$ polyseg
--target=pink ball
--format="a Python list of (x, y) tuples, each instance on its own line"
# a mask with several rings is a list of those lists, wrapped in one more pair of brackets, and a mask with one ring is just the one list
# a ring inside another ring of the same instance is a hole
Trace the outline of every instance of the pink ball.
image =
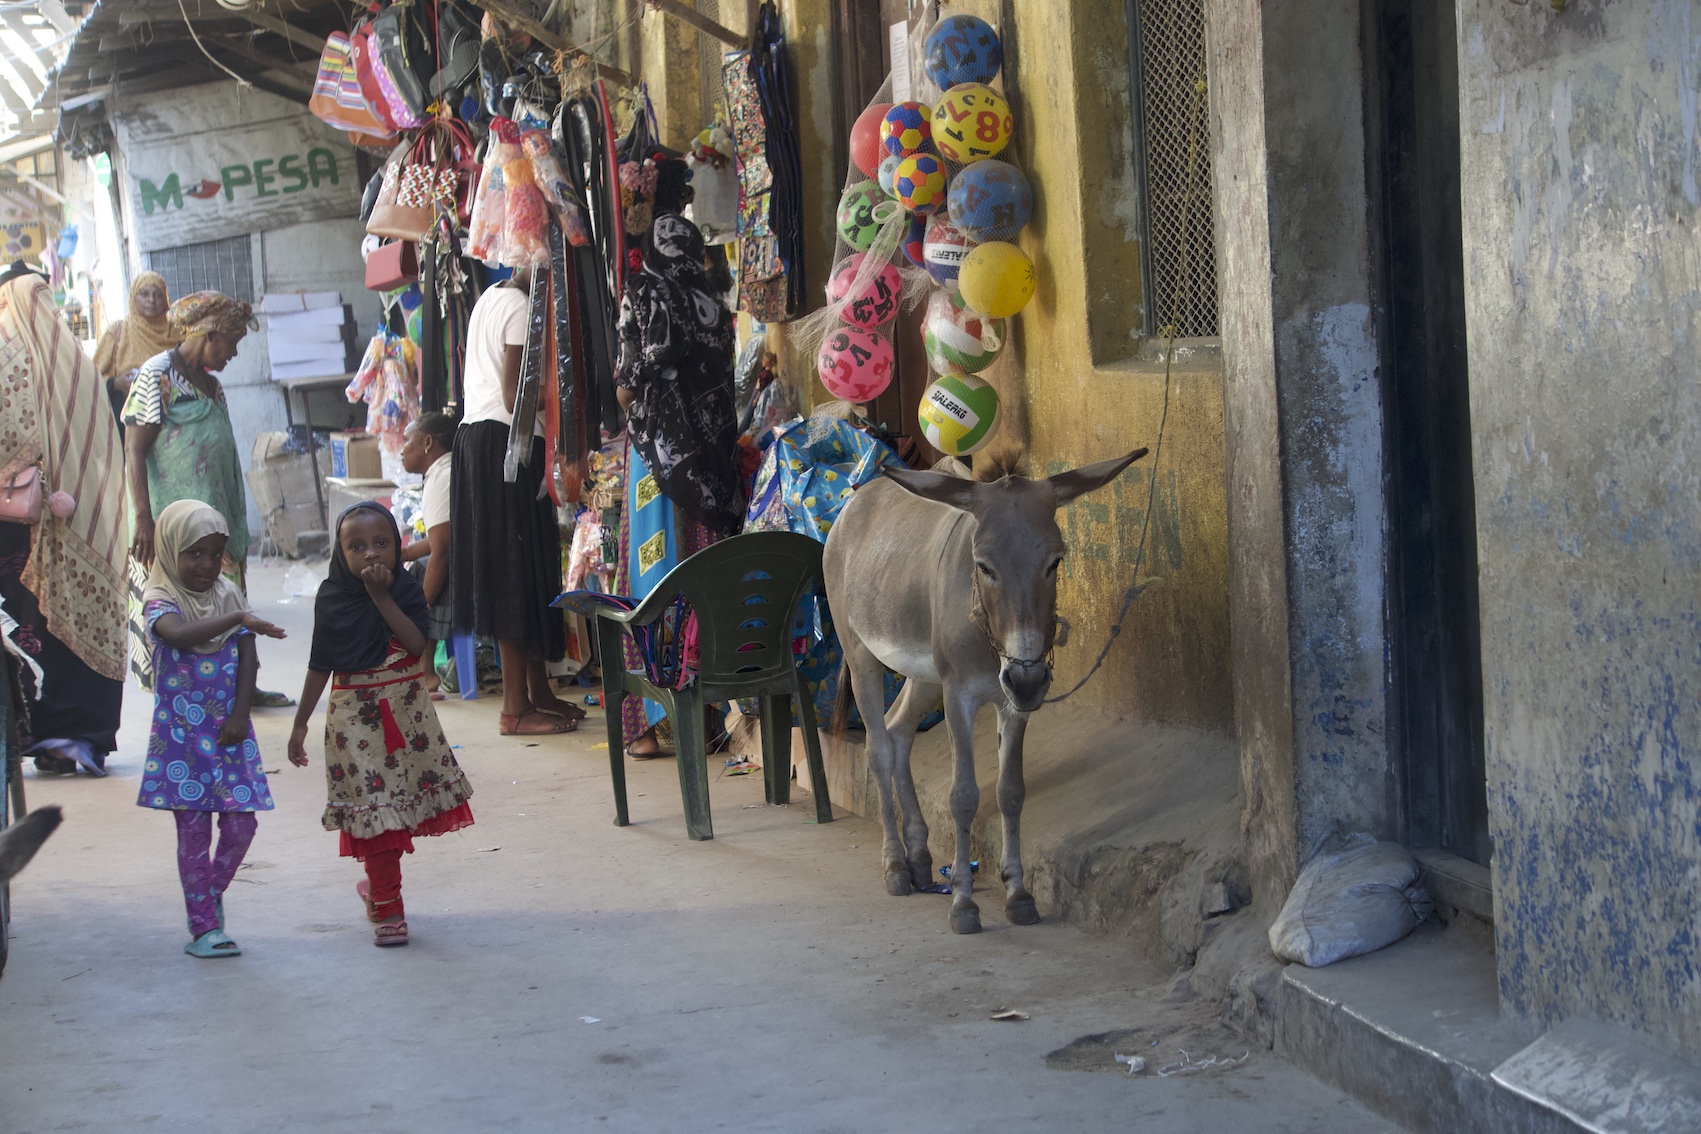
[[(875, 271), (861, 291), (844, 306), (841, 314), (844, 321), (865, 329), (877, 328), (891, 320), (897, 312), (901, 286), (900, 273), (890, 264), (885, 264)], [(857, 252), (845, 258), (831, 276), (826, 289), (827, 298), (836, 305), (845, 297), (866, 258), (867, 253)]]
[(57, 519), (63, 520), (68, 519), (75, 510), (76, 502), (73, 496), (63, 491), (53, 491), (47, 498), (47, 507)]
[(858, 328), (841, 326), (828, 334), (817, 357), (818, 374), (825, 388), (836, 397), (857, 404), (865, 403), (880, 395), (890, 384), (894, 366), (894, 353), (890, 341), (882, 336)]

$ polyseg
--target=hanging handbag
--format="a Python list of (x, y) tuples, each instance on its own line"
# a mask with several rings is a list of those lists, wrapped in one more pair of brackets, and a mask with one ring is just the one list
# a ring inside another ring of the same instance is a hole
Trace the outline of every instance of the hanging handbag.
[(430, 229), (439, 210), (453, 210), (464, 223), (470, 216), (470, 205), (480, 172), (472, 157), (475, 147), (463, 125), (453, 120), (433, 119), (408, 148), (392, 158), (383, 171), (383, 181), (365, 230), (371, 235), (417, 241)]
[(357, 129), (360, 123), (350, 121), (340, 101), (343, 77), (350, 64), (349, 36), (341, 32), (333, 32), (327, 38), (319, 64), (314, 87), (308, 105), (310, 112), (328, 125), (341, 130)]
[(36, 462), (26, 466), (16, 472), (4, 485), (0, 485), (0, 521), (29, 525), (39, 524), (43, 509), (42, 469), (40, 463)]
[(399, 240), (382, 245), (368, 256), (365, 265), (365, 287), (370, 290), (385, 292), (398, 290), (418, 280), (420, 276), (416, 243), (412, 241)]
[(356, 80), (365, 99), (376, 115), (393, 135), (398, 125), (374, 70), (371, 19), (362, 18), (349, 35), (351, 64)]
[(405, 44), (408, 34), (405, 18), (407, 13), (404, 5), (392, 4), (373, 18), (371, 33), (373, 71), (398, 128), (411, 129), (424, 125), (427, 120), (428, 95), (417, 75), (410, 69)]

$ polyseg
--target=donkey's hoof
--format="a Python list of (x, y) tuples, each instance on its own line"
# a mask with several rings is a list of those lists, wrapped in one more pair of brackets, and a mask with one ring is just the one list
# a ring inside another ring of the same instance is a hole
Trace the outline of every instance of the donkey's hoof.
[(960, 934), (973, 934), (981, 931), (981, 924), (978, 906), (972, 903), (961, 906), (954, 906), (950, 914), (950, 927), (953, 933)]
[(886, 872), (886, 888), (890, 896), (908, 896), (914, 893), (914, 887), (908, 869), (906, 868)]
[(1031, 925), (1039, 923), (1041, 919), (1033, 896), (1025, 891), (1020, 891), (1008, 898), (1006, 904), (1007, 918), (1013, 925)]

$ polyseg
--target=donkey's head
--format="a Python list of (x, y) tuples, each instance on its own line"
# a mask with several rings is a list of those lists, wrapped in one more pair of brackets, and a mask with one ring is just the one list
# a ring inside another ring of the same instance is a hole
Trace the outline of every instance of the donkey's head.
[(1057, 508), (1079, 496), (1104, 486), (1149, 450), (1143, 447), (1129, 454), (1038, 480), (1009, 475), (987, 484), (944, 473), (886, 469), (885, 475), (912, 493), (970, 513), (976, 520), (972, 541), (973, 614), (1000, 660), (999, 682), (1014, 708), (1029, 713), (1041, 706), (1051, 681), (1050, 656), (1056, 633), (1056, 583), (1066, 547), (1054, 515)]

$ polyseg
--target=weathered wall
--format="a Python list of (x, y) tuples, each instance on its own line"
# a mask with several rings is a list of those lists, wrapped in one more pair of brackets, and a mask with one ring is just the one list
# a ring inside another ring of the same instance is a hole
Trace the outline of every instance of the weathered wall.
[(1212, 102), (1226, 399), (1235, 711), (1242, 760), (1246, 849), (1259, 898), (1282, 899), (1306, 847), (1334, 827), (1395, 835), (1396, 798), (1386, 739), (1381, 405), (1376, 380), (1377, 351), (1371, 319), (1359, 19), (1357, 0), (1270, 0), (1261, 6), (1211, 0)]
[(1636, 4), (1573, 0), (1567, 11), (1463, 0), (1459, 30), (1464, 221), (1480, 576), (1486, 737), (1500, 983), (1505, 1009), (1535, 1026), (1575, 1013), (1622, 1020), (1692, 1054), (1701, 1053), (1701, 983), (1696, 968), (1698, 897), (1697, 697), (1701, 695), (1701, 526), (1697, 519), (1701, 442), (1701, 248), (1697, 248), (1701, 147), (1696, 116), (1701, 5), (1680, 0)]
[[(979, 13), (1003, 25), (1007, 57), (1004, 84), (1017, 118), (1016, 158), (1035, 185), (1035, 213), (1020, 242), (1038, 267), (1039, 290), (1016, 323), (1016, 362), (1000, 380), (1001, 394), (1016, 404), (1034, 473), (1053, 472), (1146, 446), (1157, 449), (1165, 398), (1165, 366), (1160, 352), (1132, 335), (1142, 316), (1135, 232), (1138, 215), (1130, 171), (1126, 25), (1121, 5), (1059, 5), (1037, 0), (1014, 0)], [(1082, 704), (1151, 721), (1227, 730), (1231, 722), (1227, 599), (1228, 543), (1223, 473), (1223, 403), (1220, 364), (1213, 344), (1178, 351), (1171, 371), (1161, 453), (1149, 455), (1104, 490), (1074, 502), (1058, 516), (1069, 548), (1058, 608), (1073, 623), (1073, 638), (1057, 655), (1057, 688), (1068, 689), (1086, 672), (1103, 644), (1137, 568), (1148, 500), (1152, 502), (1144, 572), (1164, 580), (1137, 600), (1103, 667), (1076, 698)]]
[[(252, 164), (234, 178), (228, 203), (222, 190), (204, 202), (186, 194), (181, 208), (157, 205), (148, 213), (136, 191), (121, 194), (130, 276), (147, 265), (147, 252), (178, 241), (195, 242), (247, 232), (250, 246), (252, 295), (291, 290), (339, 291), (354, 310), (358, 336), (371, 335), (381, 311), (377, 294), (366, 290), (359, 248), (364, 231), (357, 217), (360, 189), (353, 150), (333, 134), (326, 146), (335, 151), (336, 186), (322, 184), (317, 206), (307, 212), (279, 207), (271, 197), (258, 201), (263, 208), (245, 211), (238, 206), (259, 190), (277, 194), (280, 201), (307, 196), (307, 191), (286, 197), (271, 183), (252, 186)], [(186, 190), (202, 179), (228, 178), (230, 170), (219, 164), (236, 158), (202, 155), (194, 140), (239, 125), (258, 158), (291, 153), (292, 138), (317, 137), (326, 130), (301, 107), (263, 92), (239, 90), (233, 81), (117, 99), (112, 106), (121, 153), (113, 174), (125, 187), (138, 183), (144, 169), (153, 169), (156, 185), (172, 169)], [(242, 342), (238, 356), (220, 374), (244, 464), (255, 434), (285, 428), (287, 419), (282, 392), (270, 379), (265, 319)], [(365, 419), (364, 406), (356, 414), (339, 393), (315, 395), (314, 424), (333, 428)], [(171, 142), (161, 152), (181, 158), (175, 168), (157, 154), (132, 171), (136, 158), (162, 138)], [(261, 518), (250, 500), (249, 525), (253, 532), (264, 531)], [(202, 208), (210, 210), (206, 223), (184, 221)], [(276, 164), (261, 169), (263, 183)]]
[(1232, 0), (1212, 0), (1207, 6), (1210, 48), (1214, 186), (1225, 399), (1227, 525), (1237, 552), (1228, 560), (1234, 717), (1241, 764), (1242, 836), (1255, 894), (1268, 903), (1282, 901), (1295, 873), (1294, 746), (1281, 465), (1273, 355), (1274, 321), (1270, 283), (1271, 261), (1262, 30), (1258, 10)]

